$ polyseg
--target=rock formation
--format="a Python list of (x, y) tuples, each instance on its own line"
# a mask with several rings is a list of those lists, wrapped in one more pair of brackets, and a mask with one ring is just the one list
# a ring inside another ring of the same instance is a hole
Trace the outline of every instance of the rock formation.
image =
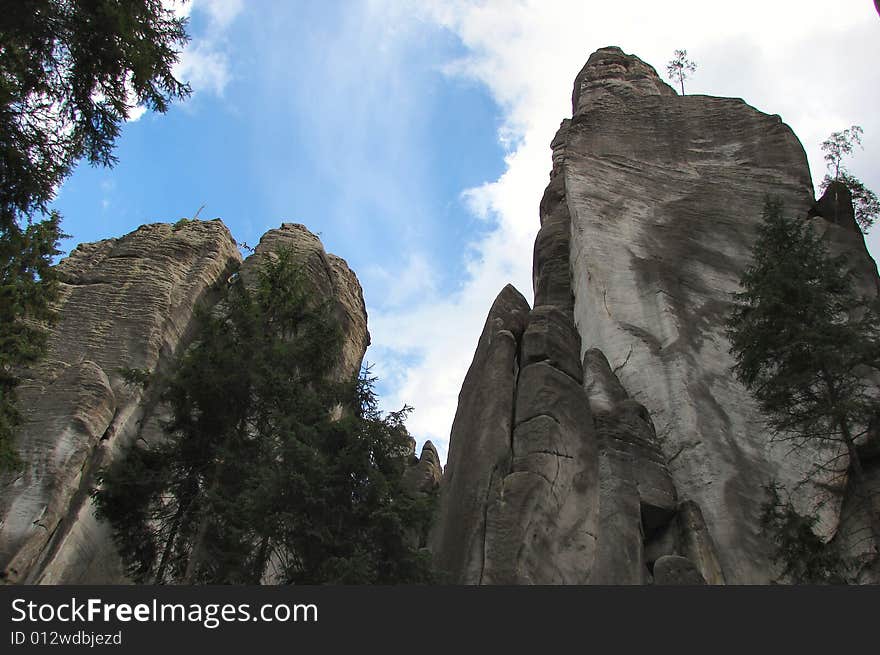
[(331, 302), (343, 332), (343, 347), (336, 373), (339, 377), (357, 375), (369, 340), (361, 285), (343, 260), (325, 252), (319, 240), (302, 225), (285, 224), (267, 233), (243, 265), (235, 242), (224, 225), (217, 221), (146, 225), (121, 238), (81, 245), (58, 266), (62, 281), (57, 324), (51, 331), (48, 354), (38, 368), (28, 372), (18, 392), (25, 419), (17, 445), (27, 468), (17, 477), (3, 481), (0, 497), (0, 568), (6, 582), (107, 584), (126, 581), (107, 526), (96, 520), (89, 495), (96, 471), (136, 440), (160, 440), (162, 411), (143, 389), (125, 384), (123, 369), (163, 370), (189, 341), (195, 307), (212, 305), (219, 297), (218, 290), (241, 264), (241, 274), (247, 278), (263, 259), (283, 246), (290, 247), (303, 266), (304, 278), (315, 296)]
[(770, 545), (760, 533), (758, 519), (766, 485), (772, 479), (794, 491), (801, 511), (820, 514), (822, 535), (830, 540), (840, 527), (841, 494), (828, 490), (829, 479), (816, 478), (799, 487), (820, 453), (803, 451), (794, 456), (773, 444), (752, 396), (733, 378), (724, 322), (751, 250), (767, 195), (781, 199), (788, 214), (812, 219), (833, 252), (847, 252), (863, 293), (878, 294), (877, 270), (850, 215), (840, 209), (840, 192), (814, 203), (805, 151), (787, 125), (737, 99), (678, 95), (646, 63), (613, 47), (595, 51), (575, 80), (572, 119), (564, 120), (552, 144), (553, 171), (540, 208), (541, 227), (535, 243), (533, 311), (511, 286), (501, 292), (489, 315), (459, 399), (433, 543), (436, 563), (450, 581), (465, 583), (765, 583), (775, 577)]
[[(418, 458), (413, 454), (404, 475), (404, 484), (408, 491), (414, 494), (432, 494), (439, 486), (444, 471), (436, 448), (431, 441), (426, 441)], [(415, 445), (415, 440), (413, 440), (413, 448)]]
[[(770, 582), (776, 575), (771, 546), (759, 527), (765, 485), (773, 480), (787, 488), (802, 513), (819, 516), (818, 533), (851, 555), (865, 551), (864, 518), (845, 480), (807, 474), (824, 454), (804, 448), (792, 454), (773, 442), (752, 396), (734, 378), (724, 324), (751, 253), (766, 196), (780, 198), (788, 214), (811, 221), (834, 253), (845, 253), (861, 294), (880, 295), (880, 279), (854, 219), (848, 191), (835, 183), (815, 202), (804, 148), (778, 116), (765, 115), (738, 99), (678, 95), (646, 63), (613, 47), (595, 51), (575, 80), (572, 118), (564, 120), (552, 144), (552, 171), (539, 210), (541, 224), (533, 252), (534, 307), (509, 284), (498, 294), (489, 313), (459, 397), (445, 471), (430, 441), (416, 458), (414, 442), (403, 483), (412, 494), (442, 493), (428, 543), (441, 581), (470, 584), (737, 584)], [(310, 294), (318, 301), (329, 301), (344, 336), (335, 377), (356, 375), (370, 340), (361, 286), (344, 261), (325, 252), (318, 238), (301, 225), (286, 224), (265, 234), (252, 256), (242, 263), (235, 242), (220, 221), (145, 225), (122, 238), (81, 245), (57, 267), (62, 279), (58, 324), (51, 330), (48, 357), (26, 374), (18, 393), (25, 418), (18, 445), (27, 467), (17, 476), (0, 480), (0, 572), (12, 583), (109, 583), (126, 581), (107, 526), (96, 520), (89, 495), (97, 471), (136, 440), (161, 440), (163, 409), (144, 389), (126, 384), (125, 370), (163, 371), (192, 338), (194, 308), (211, 306), (236, 270), (251, 285), (257, 265), (284, 247), (294, 252)], [(880, 490), (880, 423), (860, 445), (869, 482)]]
[(590, 407), (584, 390), (579, 338), (573, 320), (573, 302), (568, 264), (570, 221), (565, 201), (565, 181), (555, 165), (552, 180), (541, 203), (541, 228), (536, 239), (534, 272), (535, 306), (531, 312), (525, 298), (510, 285), (501, 292), (492, 307), (462, 389), (453, 426), (437, 524), (432, 540), (438, 574), (447, 582), (470, 584), (582, 584), (589, 581), (596, 554), (596, 535), (599, 522), (597, 441)]
[(338, 322), (342, 332), (342, 353), (334, 375), (339, 379), (348, 378), (358, 374), (366, 350), (370, 342), (367, 326), (367, 316), (362, 290), (356, 276), (343, 259), (325, 251), (319, 239), (301, 224), (283, 223), (280, 228), (268, 231), (260, 240), (252, 255), (245, 260), (242, 266), (241, 273), (246, 283), (260, 265), (263, 259), (282, 248), (289, 248), (300, 265), (304, 281), (309, 285), (308, 292), (311, 297), (322, 300), (331, 299), (334, 319)]

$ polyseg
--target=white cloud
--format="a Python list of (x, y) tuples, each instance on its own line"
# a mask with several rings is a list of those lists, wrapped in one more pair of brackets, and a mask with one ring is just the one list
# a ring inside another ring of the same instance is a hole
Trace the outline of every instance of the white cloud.
[(175, 69), (175, 76), (189, 83), (195, 93), (209, 91), (221, 97), (230, 78), (228, 57), (221, 51), (217, 49), (215, 44), (208, 42), (199, 42), (184, 50)]
[(134, 122), (138, 120), (146, 113), (147, 109), (144, 105), (136, 105), (131, 108), (128, 119), (128, 122)]
[[(194, 10), (208, 16), (208, 24), (205, 32), (192, 38), (181, 53), (178, 61), (173, 70), (175, 77), (190, 84), (195, 94), (207, 91), (222, 97), (226, 86), (231, 78), (229, 58), (225, 51), (227, 29), (243, 9), (243, 0), (164, 0), (164, 6), (170, 9), (179, 17), (189, 17)], [(127, 122), (136, 122), (148, 111), (145, 106), (135, 104), (136, 99), (133, 89), (128, 91), (129, 116)]]
[(243, 0), (192, 0), (186, 3), (179, 0), (166, 0), (166, 5), (171, 7), (178, 15), (192, 18), (193, 14), (201, 14), (208, 18), (205, 28), (197, 34), (191, 34), (192, 38), (183, 51), (174, 70), (175, 77), (191, 84), (194, 94), (208, 92), (221, 97), (232, 76), (230, 60), (227, 51), (227, 35), (228, 29), (244, 8)]
[(244, 4), (243, 0), (192, 0), (195, 8), (205, 11), (210, 15), (211, 20), (217, 29), (226, 29), (240, 13), (244, 9)]
[[(538, 206), (551, 165), (549, 144), (562, 118), (570, 116), (570, 97), (574, 77), (594, 49), (614, 44), (654, 65), (662, 75), (675, 48), (686, 48), (699, 67), (685, 91), (743, 98), (763, 111), (780, 114), (804, 142), (816, 182), (825, 172), (819, 144), (829, 133), (856, 123), (865, 128), (864, 149), (852, 157), (851, 168), (871, 189), (880, 190), (880, 88), (874, 68), (880, 57), (877, 15), (870, 3), (859, 0), (839, 0), (830, 12), (826, 2), (744, 0), (720, 5), (698, 0), (677, 3), (673, 12), (668, 4), (531, 0), (488, 2), (439, 0), (414, 3), (403, 13), (399, 3), (371, 1), (372, 11), (394, 17), (388, 23), (434, 21), (457, 35), (467, 50), (465, 58), (445, 65), (446, 74), (474, 79), (485, 85), (505, 113), (498, 138), (509, 149), (505, 171), (499, 179), (463, 192), (464, 200), (476, 215), (493, 221), (494, 228), (472, 244), (463, 286), (445, 298), (431, 297), (410, 306), (370, 311), (370, 324), (378, 375), (394, 382), (387, 407), (411, 404), (417, 409), (408, 424), (417, 439), (432, 438), (444, 460), (458, 393), (492, 299), (510, 281), (529, 298), (531, 294), (531, 253), (538, 222)], [(880, 252), (880, 238), (873, 235), (867, 240), (873, 252)]]
[(374, 299), (378, 306), (384, 308), (395, 308), (425, 301), (430, 298), (435, 297), (437, 287), (436, 274), (427, 257), (419, 252), (412, 252), (407, 255), (407, 259), (401, 271), (393, 273), (378, 264), (359, 272), (361, 279), (370, 286), (377, 295)]

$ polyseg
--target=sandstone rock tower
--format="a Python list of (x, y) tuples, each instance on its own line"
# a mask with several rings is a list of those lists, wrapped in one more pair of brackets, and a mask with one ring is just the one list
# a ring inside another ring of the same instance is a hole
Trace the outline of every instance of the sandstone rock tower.
[[(636, 584), (650, 582), (766, 583), (774, 576), (769, 543), (760, 535), (758, 518), (766, 484), (772, 479), (794, 490), (814, 459), (808, 451), (795, 456), (772, 444), (754, 400), (731, 374), (732, 359), (723, 324), (749, 256), (767, 195), (781, 198), (788, 214), (814, 221), (833, 251), (849, 253), (862, 291), (877, 294), (877, 271), (857, 228), (822, 216), (824, 203), (814, 203), (808, 162), (800, 142), (779, 116), (765, 115), (738, 99), (678, 95), (650, 66), (612, 46), (595, 51), (575, 80), (571, 120), (564, 120), (552, 144), (554, 167), (540, 207), (541, 226), (534, 249), (534, 309), (513, 287), (504, 288), (492, 306), (459, 398), (433, 545), (437, 566), (451, 583)], [(820, 478), (796, 488), (801, 510), (820, 513), (826, 539), (842, 533), (840, 494), (830, 494)]]
[(340, 377), (356, 375), (369, 342), (366, 311), (360, 284), (344, 260), (326, 252), (318, 238), (300, 224), (286, 224), (265, 234), (253, 254), (242, 263), (235, 241), (221, 221), (148, 224), (123, 237), (80, 246), (58, 266), (62, 281), (58, 323), (51, 331), (48, 354), (39, 367), (30, 372), (19, 388), (19, 403), (26, 417), (19, 436), (19, 450), (27, 465), (21, 474), (0, 486), (0, 570), (6, 583), (111, 584), (126, 581), (108, 526), (96, 520), (89, 495), (97, 471), (135, 441), (161, 439), (163, 410), (143, 389), (124, 384), (123, 369), (162, 370), (190, 342), (195, 308), (212, 306), (219, 298), (218, 290), (238, 268), (245, 280), (263, 259), (283, 246), (290, 248), (301, 263), (310, 292), (320, 299), (330, 299), (344, 338), (336, 372)]

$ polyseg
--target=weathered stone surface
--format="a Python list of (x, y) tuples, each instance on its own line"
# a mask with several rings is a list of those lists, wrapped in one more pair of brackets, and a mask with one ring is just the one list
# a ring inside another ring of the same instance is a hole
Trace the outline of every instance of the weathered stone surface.
[[(494, 304), (461, 393), (450, 442), (449, 460), (442, 483), (441, 510), (432, 540), (435, 565), (448, 582), (475, 584), (584, 584), (589, 578), (595, 553), (595, 530), (598, 517), (598, 464), (591, 412), (581, 385), (579, 338), (568, 313), (554, 305), (543, 305), (528, 313), (528, 305), (512, 287), (506, 287)], [(570, 299), (567, 282), (560, 280), (561, 297)]]
[(617, 404), (628, 399), (628, 394), (612, 370), (605, 356), (602, 351), (592, 347), (585, 352), (583, 362), (583, 382), (585, 391), (589, 400), (590, 407), (594, 413), (611, 411)]
[(679, 543), (678, 549), (681, 554), (694, 564), (706, 583), (713, 585), (725, 585), (725, 577), (718, 559), (715, 543), (707, 527), (700, 508), (698, 504), (691, 500), (684, 500), (678, 505), (677, 516)]
[(583, 393), (575, 393), (580, 390), (580, 384), (569, 376), (546, 362), (539, 362), (522, 367), (517, 386), (517, 396), (515, 412), (515, 424), (518, 425), (537, 416), (546, 415), (561, 423), (573, 423), (580, 421), (589, 420), (589, 407), (583, 403)]
[(513, 432), (509, 436), (509, 466), (487, 502), (483, 570), (478, 582), (486, 584), (581, 584), (589, 580), (595, 556), (595, 531), (598, 518), (598, 464), (592, 420), (581, 384), (580, 340), (572, 319), (573, 302), (568, 257), (570, 242), (570, 223), (560, 167), (564, 159), (564, 137), (554, 140), (554, 167), (549, 185), (540, 204), (541, 227), (535, 242), (533, 280), (536, 306), (529, 315), (528, 326), (518, 344), (520, 371), (516, 383)]
[(518, 344), (528, 322), (529, 304), (517, 290), (508, 284), (498, 295), (489, 313), (471, 365), (464, 380), (452, 428), (446, 468), (441, 487), (440, 508), (431, 541), (435, 567), (441, 579), (452, 583), (475, 584), (481, 581), (485, 556), (486, 514), (488, 506), (500, 492), (503, 476), (509, 471), (511, 460), (511, 436), (518, 365)]
[(297, 262), (301, 263), (304, 280), (310, 285), (309, 294), (319, 301), (328, 300), (332, 302), (334, 316), (342, 331), (342, 349), (338, 370), (334, 373), (341, 379), (357, 375), (370, 340), (367, 324), (367, 315), (361, 286), (356, 276), (342, 258), (326, 253), (320, 239), (301, 224), (283, 223), (280, 228), (273, 229), (264, 234), (252, 255), (246, 259), (241, 268), (241, 274), (246, 283), (250, 282), (263, 259), (282, 248), (287, 248), (292, 251)]
[(586, 109), (602, 105), (625, 109), (626, 100), (656, 96), (671, 96), (676, 94), (670, 86), (661, 80), (654, 69), (636, 57), (624, 54), (620, 48), (611, 46), (599, 49), (590, 56), (587, 62), (575, 79), (572, 101), (573, 114), (577, 115)]
[(810, 215), (820, 216), (834, 225), (860, 233), (860, 229), (855, 219), (852, 195), (848, 187), (840, 181), (832, 181), (829, 185), (820, 199), (813, 204), (809, 211)]
[(553, 306), (544, 305), (535, 307), (530, 314), (528, 326), (523, 337), (521, 359), (522, 366), (543, 361), (564, 373), (577, 382), (581, 382), (582, 372), (580, 362), (580, 339), (571, 319), (571, 315)]
[(666, 555), (658, 559), (654, 565), (653, 576), (655, 585), (705, 585), (706, 581), (691, 561), (685, 557), (673, 555)]
[[(564, 202), (555, 205), (553, 213), (546, 217), (537, 235), (534, 248), (534, 260), (533, 281), (536, 305), (551, 305), (568, 312), (573, 308), (573, 302), (568, 261), (569, 238), (570, 225), (566, 206)], [(557, 180), (563, 180), (560, 175)]]
[(644, 406), (630, 399), (601, 352), (591, 348), (584, 356), (584, 387), (593, 415), (598, 445), (599, 471), (599, 518), (597, 530), (598, 549), (592, 582), (598, 584), (645, 584), (649, 560), (644, 544), (664, 532), (675, 517), (677, 493), (663, 455), (658, 446), (652, 421)]
[(588, 403), (580, 385), (576, 380), (545, 362), (526, 365), (521, 371), (517, 387), (516, 418), (512, 446), (512, 465), (487, 513), (486, 558), (482, 582), (486, 584), (585, 584), (589, 579), (595, 555), (595, 537), (598, 520), (598, 478), (596, 444)]
[[(575, 82), (572, 122), (565, 126), (562, 165), (572, 233), (570, 261), (575, 302), (574, 315), (584, 349), (601, 348), (630, 395), (650, 411), (678, 493), (701, 505), (728, 583), (767, 583), (772, 575), (769, 543), (760, 535), (757, 519), (768, 479), (792, 488), (804, 478), (816, 457), (811, 452), (789, 457), (785, 448), (773, 446), (753, 398), (731, 375), (732, 359), (723, 326), (742, 271), (746, 268), (767, 194), (781, 198), (789, 214), (805, 217), (813, 202), (810, 176), (802, 145), (778, 116), (765, 115), (737, 99), (676, 95), (649, 66), (613, 47), (595, 52)], [(819, 514), (826, 536), (835, 530), (838, 507), (818, 477), (809, 493), (801, 493), (802, 511)], [(861, 239), (853, 230), (823, 221), (829, 245)], [(852, 255), (861, 271), (873, 267), (862, 246)], [(862, 279), (867, 288), (876, 282), (876, 274)]]
[(562, 174), (562, 165), (564, 158), (566, 127), (570, 121), (563, 121), (558, 134), (551, 145), (553, 152), (553, 168), (549, 185), (546, 189), (539, 206), (541, 225), (535, 241), (533, 255), (533, 283), (535, 307), (551, 306), (570, 315), (573, 309), (573, 302), (568, 253), (570, 249), (570, 220), (565, 191), (565, 178)]
[(438, 488), (442, 477), (442, 467), (439, 456), (435, 447), (431, 441), (426, 441), (422, 448), (421, 455), (415, 463), (407, 468), (404, 475), (404, 486), (413, 493), (430, 493)]
[[(57, 266), (62, 282), (58, 324), (52, 330), (48, 356), (20, 386), (20, 403), (27, 419), (20, 436), (20, 449), (28, 465), (23, 475), (5, 484), (0, 496), (0, 562), (8, 582), (69, 583), (118, 583), (126, 580), (107, 525), (97, 522), (89, 496), (96, 470), (120, 454), (134, 440), (152, 441), (163, 438), (160, 422), (165, 412), (139, 390), (124, 383), (120, 369), (133, 368), (154, 371), (165, 367), (190, 337), (195, 305), (216, 303), (220, 290), (241, 260), (236, 244), (221, 221), (192, 221), (174, 226), (163, 224), (146, 225), (123, 237), (80, 246)], [(301, 225), (286, 225), (265, 235), (254, 253), (240, 268), (246, 282), (263, 260), (283, 245), (291, 248), (303, 267), (304, 278), (316, 302), (329, 300), (343, 330), (343, 344), (337, 374), (340, 378), (357, 375), (369, 338), (361, 286), (344, 261), (325, 252), (319, 240)], [(422, 487), (439, 478), (439, 460), (432, 446), (427, 445), (417, 469)]]
[(168, 224), (145, 225), (125, 237), (80, 246), (57, 266), (62, 279), (58, 323), (50, 334), (48, 355), (38, 367), (26, 374), (18, 392), (25, 420), (19, 435), (18, 448), (27, 465), (20, 476), (4, 482), (0, 495), (0, 566), (7, 582), (117, 582), (123, 579), (108, 532), (96, 522), (88, 496), (95, 471), (141, 432), (142, 391), (125, 385), (120, 368), (156, 369), (165, 366), (189, 330), (193, 309), (241, 258), (234, 243), (223, 223), (193, 221), (176, 228)]
[[(645, 584), (766, 583), (773, 578), (772, 549), (757, 521), (768, 480), (800, 491), (800, 511), (820, 516), (820, 531), (829, 538), (838, 527), (840, 501), (827, 476), (815, 475), (813, 467), (826, 453), (808, 449), (793, 454), (772, 441), (752, 396), (735, 380), (724, 325), (750, 255), (767, 195), (781, 199), (788, 213), (805, 219), (814, 201), (804, 148), (778, 116), (767, 116), (736, 99), (678, 95), (650, 66), (614, 47), (595, 52), (575, 81), (572, 120), (564, 120), (554, 140), (550, 180), (540, 204), (541, 226), (534, 247), (535, 307), (519, 346), (519, 367), (512, 404), (510, 379), (505, 376), (501, 396), (483, 402), (492, 409), (470, 424), (494, 436), (487, 454), (470, 449), (468, 468), (479, 502), (468, 507), (466, 545), (470, 570), (451, 579), (460, 582)], [(876, 268), (845, 206), (827, 196), (813, 207), (812, 219), (833, 252), (850, 252), (860, 291), (874, 296), (880, 288)], [(579, 511), (578, 539), (568, 539), (563, 524)], [(445, 531), (457, 516), (449, 508), (439, 522)], [(453, 429), (452, 448), (462, 448), (463, 431)], [(798, 486), (813, 472), (812, 484)], [(583, 357), (572, 353), (577, 341)], [(582, 394), (572, 387), (581, 380)]]
[[(640, 507), (638, 490), (625, 462), (617, 458), (600, 455), (598, 460), (599, 488), (599, 516), (597, 530), (597, 550), (594, 568), (589, 583), (604, 585), (632, 585), (645, 584), (647, 571), (643, 546), (644, 538), (640, 518)], [(601, 437), (601, 427), (597, 427), (597, 434)]]

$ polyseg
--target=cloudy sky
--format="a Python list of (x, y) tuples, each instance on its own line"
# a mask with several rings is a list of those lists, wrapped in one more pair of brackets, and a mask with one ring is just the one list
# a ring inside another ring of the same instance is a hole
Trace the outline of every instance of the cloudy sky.
[[(284, 222), (301, 222), (320, 235), (327, 249), (347, 259), (363, 284), (373, 344), (368, 352), (386, 409), (415, 406), (408, 427), (420, 443), (431, 438), (444, 459), (458, 392), (488, 310), (497, 292), (510, 281), (531, 299), (531, 252), (538, 225), (538, 204), (551, 167), (549, 144), (561, 120), (569, 116), (572, 81), (592, 51), (615, 44), (663, 71), (674, 50), (684, 48), (700, 67), (685, 87), (688, 93), (742, 98), (762, 111), (781, 115), (805, 144), (815, 183), (826, 172), (819, 144), (832, 132), (857, 124), (864, 128), (863, 147), (849, 159), (849, 169), (869, 187), (880, 193), (880, 18), (871, 0), (741, 0), (735, 3), (565, 0), (313, 0), (194, 0), (183, 4), (192, 37), (177, 70), (194, 88), (193, 96), (164, 115), (143, 114), (126, 126), (116, 148), (120, 163), (112, 170), (81, 166), (59, 191), (56, 206), (63, 214), (68, 250), (79, 242), (119, 236), (144, 223), (194, 216), (223, 219), (238, 241), (254, 245), (263, 232)], [(880, 251), (880, 227), (866, 239), (875, 259)]]

